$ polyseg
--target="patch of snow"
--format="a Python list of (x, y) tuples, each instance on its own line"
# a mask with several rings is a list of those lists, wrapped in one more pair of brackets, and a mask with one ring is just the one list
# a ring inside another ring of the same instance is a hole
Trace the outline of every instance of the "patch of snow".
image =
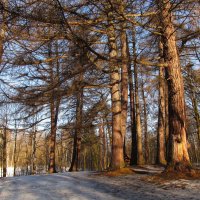
[[(200, 191), (196, 188), (200, 188), (200, 181), (186, 180), (177, 181), (172, 182), (168, 185), (157, 185), (141, 180), (142, 177), (150, 175), (146, 174), (135, 174), (112, 177), (100, 176), (93, 172), (75, 172), (71, 173), (61, 173), (50, 175), (39, 175), (8, 178), (0, 179), (0, 199), (3, 200), (126, 200), (140, 200), (185, 200), (187, 199), (200, 200)], [(173, 184), (177, 186), (180, 182), (188, 185), (184, 189), (181, 187), (174, 187)]]

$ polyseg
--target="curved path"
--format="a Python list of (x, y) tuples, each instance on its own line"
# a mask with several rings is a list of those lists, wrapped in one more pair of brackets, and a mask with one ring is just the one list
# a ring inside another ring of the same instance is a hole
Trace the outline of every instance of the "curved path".
[(200, 181), (191, 181), (181, 180), (177, 182), (172, 181), (171, 183), (167, 183), (162, 185), (158, 185), (142, 181), (141, 178), (145, 176), (149, 176), (151, 175), (142, 173), (115, 177), (108, 177), (96, 175), (90, 172), (75, 172), (73, 173), (67, 173), (48, 175), (41, 175), (17, 177), (0, 179), (0, 200), (121, 200), (125, 199), (136, 200), (168, 200), (184, 200), (189, 199), (200, 200)]

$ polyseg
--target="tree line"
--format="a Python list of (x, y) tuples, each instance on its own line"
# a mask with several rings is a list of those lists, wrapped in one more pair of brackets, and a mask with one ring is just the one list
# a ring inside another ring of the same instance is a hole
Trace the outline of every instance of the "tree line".
[[(87, 0), (83, 1), (57, 0), (11, 1), (7, 0), (0, 0), (0, 56), (1, 72), (0, 76), (1, 84), (1, 168), (5, 177), (8, 160), (8, 149), (12, 149), (12, 165), (16, 168), (17, 166), (31, 168), (31, 173), (36, 173), (40, 165), (51, 174), (68, 167), (69, 171), (90, 170), (120, 169), (128, 165), (158, 164), (166, 167), (164, 171), (192, 172), (192, 163), (198, 163), (200, 156), (199, 147), (200, 141), (199, 90), (200, 86), (199, 51), (199, 1), (195, 0), (114, 0), (105, 1)], [(25, 147), (19, 142), (23, 138)], [(20, 162), (20, 154), (23, 159)]]

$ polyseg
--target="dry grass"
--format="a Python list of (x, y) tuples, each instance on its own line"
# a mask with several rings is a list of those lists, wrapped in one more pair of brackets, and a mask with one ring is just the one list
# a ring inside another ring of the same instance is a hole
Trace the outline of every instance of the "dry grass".
[(143, 176), (142, 180), (147, 181), (153, 183), (162, 183), (160, 184), (167, 182), (165, 181), (170, 181), (183, 179), (190, 180), (200, 180), (200, 170), (194, 170), (191, 172), (182, 173), (180, 172), (165, 172), (160, 174), (144, 177)]
[(113, 170), (100, 172), (96, 175), (111, 177), (121, 176), (126, 175), (135, 174), (133, 170), (133, 169), (126, 167), (127, 168), (122, 168), (117, 170)]

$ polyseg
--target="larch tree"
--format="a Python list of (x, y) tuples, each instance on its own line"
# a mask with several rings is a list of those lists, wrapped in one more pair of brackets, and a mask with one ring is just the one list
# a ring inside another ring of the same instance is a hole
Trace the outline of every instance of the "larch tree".
[(131, 127), (131, 139), (132, 143), (131, 148), (131, 154), (130, 165), (138, 164), (137, 163), (137, 138), (136, 125), (137, 127), (136, 121), (135, 102), (135, 92), (133, 76), (133, 72), (132, 65), (135, 66), (136, 64), (136, 49), (135, 32), (134, 27), (132, 31), (132, 41), (131, 41), (133, 45), (131, 54), (129, 46), (127, 46), (127, 53), (129, 56), (128, 74), (129, 80), (129, 91), (130, 105), (130, 109)]
[(168, 93), (169, 125), (169, 151), (167, 163), (167, 171), (180, 171), (182, 172), (191, 170), (191, 165), (189, 156), (188, 152), (188, 148), (186, 132), (186, 121), (184, 91), (183, 80), (181, 72), (180, 60), (179, 55), (177, 48), (176, 41), (176, 33), (175, 28), (173, 23), (172, 8), (172, 4), (167, 0), (159, 0), (158, 3), (160, 10), (159, 15), (160, 13), (160, 24), (162, 28), (163, 52), (164, 61), (167, 63), (166, 72), (167, 75)]
[(108, 17), (107, 18), (108, 27), (107, 32), (110, 51), (109, 54), (109, 62), (111, 74), (110, 76), (111, 82), (111, 90), (112, 112), (112, 150), (111, 163), (111, 167), (112, 169), (116, 169), (124, 167), (123, 144), (124, 146), (124, 137), (121, 132), (121, 104), (120, 75), (120, 71), (119, 65), (117, 62), (117, 57), (118, 59), (117, 52), (116, 35), (114, 23), (114, 11), (112, 7), (112, 5), (107, 4)]
[[(165, 159), (166, 153), (165, 137), (166, 129), (165, 131), (166, 125), (165, 126), (166, 120), (165, 116), (166, 118), (165, 107), (166, 109), (165, 102), (165, 80), (164, 67), (159, 67), (159, 74), (158, 78), (159, 82), (158, 88), (159, 86), (159, 97), (158, 102), (159, 106), (158, 115), (158, 120), (157, 139), (157, 154), (156, 163), (162, 165), (166, 165), (166, 157)], [(160, 54), (160, 62), (163, 63), (163, 45), (161, 41), (160, 42), (160, 48), (159, 46)]]
[(138, 65), (135, 65), (134, 68), (134, 73), (135, 89), (135, 101), (136, 107), (135, 105), (136, 113), (136, 131), (137, 137), (136, 135), (137, 141), (137, 164), (139, 165), (143, 165), (144, 163), (143, 149), (142, 140), (142, 132), (141, 121), (140, 108), (139, 93), (138, 76)]

